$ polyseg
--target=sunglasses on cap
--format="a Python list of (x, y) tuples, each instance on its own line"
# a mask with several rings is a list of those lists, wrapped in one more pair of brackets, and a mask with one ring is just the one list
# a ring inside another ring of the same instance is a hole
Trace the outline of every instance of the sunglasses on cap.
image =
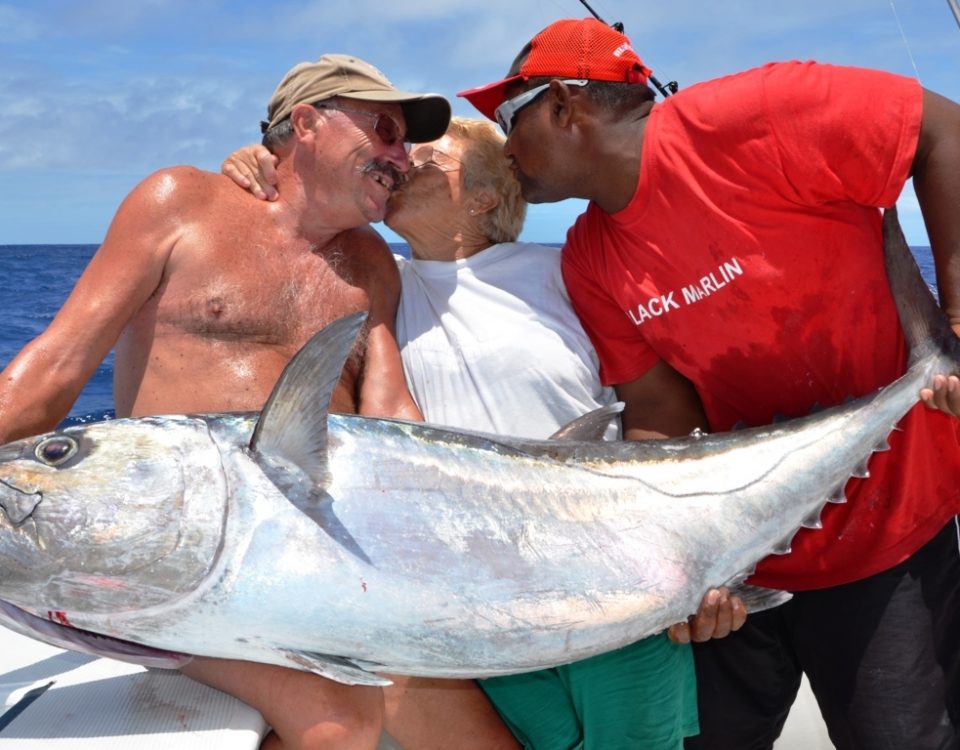
[[(549, 88), (549, 82), (523, 92), (501, 103), (495, 110), (495, 117), (505, 136), (509, 136), (514, 124), (515, 115), (524, 107), (528, 105)], [(589, 83), (589, 79), (564, 79), (560, 82), (568, 85), (585, 86)]]
[[(394, 118), (387, 114), (372, 112), (365, 110), (321, 103), (313, 106), (318, 109), (326, 109), (365, 116), (372, 119), (374, 132), (381, 141), (387, 146), (393, 146), (399, 141), (403, 141), (401, 134), (401, 127)], [(404, 141), (404, 149), (409, 151), (411, 143)]]

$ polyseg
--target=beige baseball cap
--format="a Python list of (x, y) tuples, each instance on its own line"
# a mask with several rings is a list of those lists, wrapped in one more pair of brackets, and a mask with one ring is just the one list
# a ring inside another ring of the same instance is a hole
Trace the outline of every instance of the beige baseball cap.
[(449, 123), (451, 111), (450, 103), (441, 95), (398, 91), (383, 74), (371, 64), (350, 55), (325, 54), (317, 62), (301, 62), (286, 73), (267, 105), (267, 121), (261, 122), (261, 130), (265, 132), (290, 115), (293, 108), (300, 103), (314, 103), (335, 96), (361, 100), (397, 103), (401, 105), (406, 123), (408, 141), (417, 143), (435, 140), (443, 135)]

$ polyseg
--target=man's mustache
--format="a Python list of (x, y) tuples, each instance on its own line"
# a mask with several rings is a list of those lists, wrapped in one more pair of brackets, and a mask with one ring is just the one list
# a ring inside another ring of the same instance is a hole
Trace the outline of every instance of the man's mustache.
[(379, 173), (387, 175), (391, 180), (394, 187), (398, 186), (407, 180), (407, 176), (401, 172), (391, 163), (377, 159), (369, 161), (360, 171), (364, 174)]

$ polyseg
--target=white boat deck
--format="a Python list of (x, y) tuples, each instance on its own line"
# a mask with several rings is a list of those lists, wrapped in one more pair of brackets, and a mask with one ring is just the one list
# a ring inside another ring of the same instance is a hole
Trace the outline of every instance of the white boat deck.
[(774, 744), (774, 750), (834, 750), (834, 746), (830, 740), (818, 706), (805, 676), (780, 738)]
[(0, 719), (0, 750), (128, 750), (132, 747), (145, 750), (255, 750), (266, 727), (259, 713), (232, 697), (198, 683), (174, 671), (156, 670), (54, 648), (0, 627), (0, 698), (4, 702)]
[[(174, 671), (157, 670), (57, 649), (0, 627), (0, 750), (127, 750), (132, 747), (144, 750), (256, 750), (267, 725), (256, 710), (221, 692), (198, 683)], [(775, 750), (833, 750), (806, 680)], [(377, 750), (402, 750), (386, 734)]]

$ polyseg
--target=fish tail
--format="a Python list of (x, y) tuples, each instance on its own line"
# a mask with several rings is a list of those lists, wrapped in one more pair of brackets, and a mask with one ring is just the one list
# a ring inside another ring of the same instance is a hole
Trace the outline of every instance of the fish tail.
[(908, 367), (912, 368), (924, 363), (930, 373), (960, 373), (960, 341), (923, 278), (904, 237), (895, 207), (885, 210), (883, 221), (884, 251), (887, 275), (908, 349)]

